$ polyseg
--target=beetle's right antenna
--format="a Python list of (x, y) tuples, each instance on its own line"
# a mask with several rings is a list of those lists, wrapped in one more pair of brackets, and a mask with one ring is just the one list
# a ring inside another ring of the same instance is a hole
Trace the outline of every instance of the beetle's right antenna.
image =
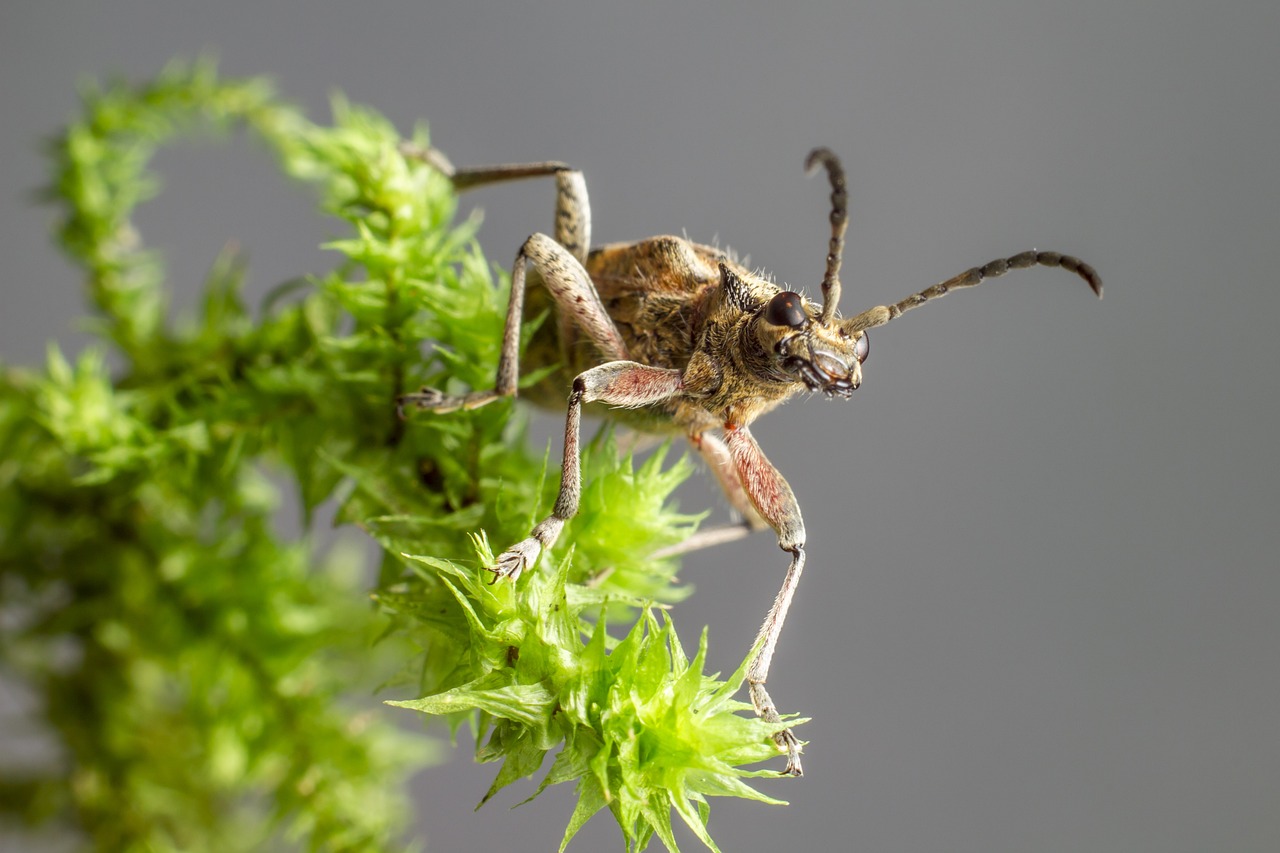
[(820, 321), (825, 324), (833, 319), (841, 292), (841, 284), (838, 277), (842, 259), (844, 236), (847, 226), (847, 192), (844, 172), (838, 157), (830, 150), (823, 146), (811, 151), (805, 161), (806, 172), (811, 174), (819, 163), (826, 168), (831, 186), (831, 212), (829, 218), (831, 229), (825, 272), (822, 282), (823, 304)]
[(1030, 250), (1007, 258), (994, 260), (980, 267), (974, 267), (952, 278), (912, 295), (893, 305), (876, 307), (843, 321), (841, 325), (849, 334), (884, 325), (904, 313), (952, 291), (975, 286), (988, 279), (999, 277), (1014, 269), (1022, 269), (1034, 266), (1059, 267), (1074, 273), (1084, 280), (1100, 299), (1103, 293), (1102, 281), (1093, 267), (1075, 257), (1054, 252)]

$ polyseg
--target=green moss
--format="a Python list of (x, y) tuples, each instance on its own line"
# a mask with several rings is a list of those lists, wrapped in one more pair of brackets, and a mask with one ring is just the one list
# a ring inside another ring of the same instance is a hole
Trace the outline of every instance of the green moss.
[[(743, 671), (724, 681), (703, 674), (705, 634), (692, 661), (652, 607), (687, 595), (673, 580), (676, 562), (646, 556), (691, 534), (699, 519), (675, 511), (670, 495), (691, 467), (660, 452), (639, 464), (619, 451), (606, 431), (585, 452), (583, 509), (551, 554), (516, 584), (490, 584), (488, 540), (515, 542), (554, 500), (556, 460), (527, 446), (521, 414), (509, 400), (470, 412), (400, 421), (395, 397), (417, 386), (484, 388), (494, 377), (507, 293), (474, 241), (474, 221), (455, 222), (456, 199), (443, 176), (401, 154), (401, 135), (376, 112), (335, 99), (331, 126), (314, 125), (259, 80), (223, 80), (206, 64), (175, 65), (149, 84), (87, 89), (84, 114), (52, 146), (61, 243), (84, 271), (100, 347), (70, 359), (54, 348), (43, 371), (5, 369), (0, 393), (0, 662), (30, 686), (64, 757), (51, 768), (5, 768), (0, 814), (78, 831), (97, 850), (396, 849), (404, 827), (403, 778), (431, 759), (430, 740), (396, 730), (392, 711), (354, 713), (349, 698), (377, 687), (421, 698), (391, 703), (478, 727), (477, 760), (502, 763), (489, 796), (553, 759), (540, 784), (574, 782), (580, 794), (564, 842), (598, 809), (609, 806), (634, 850), (656, 836), (672, 850), (672, 810), (706, 843), (707, 797), (730, 794), (773, 803), (742, 780), (766, 773), (742, 767), (775, 756), (770, 729), (734, 698)], [(210, 272), (198, 321), (177, 327), (168, 318), (162, 265), (141, 243), (130, 216), (160, 185), (146, 167), (157, 147), (195, 129), (253, 131), (346, 232), (328, 244), (337, 259), (332, 271), (283, 285), (254, 313), (241, 300), (242, 261), (229, 253)], [(295, 490), (308, 518), (326, 501), (385, 549), (371, 606), (356, 551), (282, 539), (273, 526), (281, 480)], [(631, 624), (617, 640), (605, 625)]]

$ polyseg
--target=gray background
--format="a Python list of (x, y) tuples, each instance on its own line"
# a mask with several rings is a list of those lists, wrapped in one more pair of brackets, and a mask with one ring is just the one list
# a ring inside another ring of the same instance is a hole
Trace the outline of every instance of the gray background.
[[(864, 385), (849, 402), (801, 401), (762, 419), (754, 432), (796, 491), (808, 524), (811, 558), (769, 683), (781, 707), (811, 715), (805, 779), (764, 785), (790, 807), (715, 802), (711, 830), (725, 851), (1273, 851), (1280, 848), (1280, 577), (1274, 552), (1277, 493), (1275, 330), (1278, 296), (1280, 5), (1271, 0), (1208, 3), (1016, 0), (700, 4), (568, 2), (519, 6), (466, 0), (428, 3), (129, 2), (13, 3), (0, 6), (1, 357), (34, 363), (50, 337), (78, 347), (79, 281), (48, 241), (49, 214), (25, 195), (45, 176), (37, 145), (76, 109), (76, 79), (112, 71), (141, 79), (171, 57), (213, 48), (228, 75), (268, 74), (319, 118), (332, 88), (380, 109), (405, 129), (422, 117), (456, 163), (562, 158), (586, 170), (599, 242), (673, 232), (731, 245), (794, 286), (817, 292), (826, 240), (826, 187), (801, 177), (804, 152), (825, 143), (845, 157), (852, 197), (843, 307), (847, 313), (899, 298), (972, 265), (1032, 247), (1078, 253), (1099, 268), (1109, 288), (1101, 304), (1072, 276), (1053, 270), (1020, 273), (934, 305), (875, 333)], [(329, 234), (253, 145), (204, 143), (164, 153), (168, 192), (140, 215), (145, 237), (169, 252), (176, 285), (192, 290), (227, 238), (239, 237), (252, 254), (253, 291), (329, 261), (316, 247)], [(467, 742), (416, 784), (422, 832), (434, 851), (554, 850), (573, 799), (567, 788), (512, 812), (521, 789), (472, 814), (494, 768), (472, 766)], [(689, 558), (683, 576), (700, 589), (675, 615), (689, 641), (710, 624), (713, 669), (734, 668), (783, 576), (784, 561), (768, 536)], [(505, 264), (525, 234), (550, 227), (552, 190), (543, 182), (477, 192), (489, 255)], [(572, 850), (617, 849), (616, 829), (603, 814), (587, 825)], [(704, 477), (682, 495), (686, 509), (719, 503)]]

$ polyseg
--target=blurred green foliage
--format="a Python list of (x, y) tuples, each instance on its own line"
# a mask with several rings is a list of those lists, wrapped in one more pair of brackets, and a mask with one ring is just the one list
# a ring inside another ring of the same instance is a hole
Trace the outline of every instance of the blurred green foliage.
[[(402, 153), (404, 139), (376, 112), (335, 99), (332, 126), (314, 125), (261, 80), (222, 80), (209, 63), (176, 64), (149, 83), (87, 88), (84, 113), (52, 146), (61, 244), (85, 272), (99, 348), (70, 359), (53, 347), (43, 371), (4, 367), (0, 381), (0, 666), (37, 696), (36, 716), (60, 750), (54, 761), (27, 767), (0, 759), (0, 819), (76, 833), (87, 848), (105, 851), (384, 850), (404, 848), (405, 777), (431, 760), (433, 742), (394, 727), (396, 711), (367, 701), (376, 688), (423, 698), (391, 703), (477, 727), (477, 760), (502, 762), (489, 796), (555, 757), (540, 786), (573, 781), (580, 795), (563, 843), (598, 809), (611, 808), (631, 849), (643, 849), (655, 834), (671, 850), (673, 811), (706, 844), (707, 797), (731, 794), (774, 803), (742, 780), (769, 772), (744, 767), (777, 755), (767, 726), (734, 698), (743, 671), (724, 681), (702, 674), (706, 632), (692, 661), (653, 604), (676, 601), (689, 591), (674, 585), (675, 562), (647, 556), (690, 535), (699, 518), (676, 512), (669, 497), (691, 468), (658, 453), (637, 464), (604, 432), (586, 448), (584, 508), (554, 550), (516, 584), (490, 584), (488, 542), (520, 539), (555, 498), (554, 461), (527, 446), (522, 416), (510, 400), (454, 415), (399, 420), (393, 401), (417, 385), (474, 389), (492, 384), (505, 311), (506, 280), (493, 274), (474, 240), (475, 219), (455, 222), (456, 200), (447, 178)], [(147, 166), (157, 147), (192, 131), (225, 133), (243, 126), (264, 142), (289, 176), (312, 186), (345, 235), (328, 244), (338, 259), (332, 271), (282, 285), (255, 313), (242, 300), (243, 264), (228, 252), (208, 275), (198, 322), (177, 326), (169, 320), (160, 259), (143, 248), (130, 216), (159, 186)], [(308, 528), (322, 503), (383, 546), (371, 603), (363, 549), (282, 538), (275, 530), (279, 482), (296, 491)], [(633, 625), (617, 640), (605, 627), (623, 621)], [(427, 145), (424, 127), (409, 141)]]

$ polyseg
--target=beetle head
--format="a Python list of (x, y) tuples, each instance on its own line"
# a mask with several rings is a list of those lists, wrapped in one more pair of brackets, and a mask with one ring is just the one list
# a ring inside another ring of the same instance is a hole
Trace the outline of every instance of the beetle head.
[(754, 331), (763, 351), (771, 355), (772, 371), (778, 380), (803, 382), (810, 391), (820, 391), (828, 396), (849, 397), (861, 382), (861, 365), (868, 355), (869, 340), (866, 331), (849, 332), (838, 323), (824, 321), (819, 312), (805, 302), (800, 294), (789, 291), (780, 291), (760, 308), (754, 321)]
[(755, 323), (756, 335), (765, 352), (772, 353), (774, 369), (781, 379), (803, 382), (810, 391), (821, 391), (828, 396), (849, 397), (861, 383), (861, 365), (868, 355), (869, 341), (865, 330), (848, 330), (837, 321), (836, 312), (841, 287), (839, 277), (847, 218), (847, 196), (844, 173), (837, 157), (827, 148), (817, 148), (809, 154), (804, 165), (810, 173), (820, 165), (826, 169), (831, 189), (830, 237), (825, 272), (822, 282), (823, 304), (819, 312), (794, 291), (780, 291), (759, 308)]

